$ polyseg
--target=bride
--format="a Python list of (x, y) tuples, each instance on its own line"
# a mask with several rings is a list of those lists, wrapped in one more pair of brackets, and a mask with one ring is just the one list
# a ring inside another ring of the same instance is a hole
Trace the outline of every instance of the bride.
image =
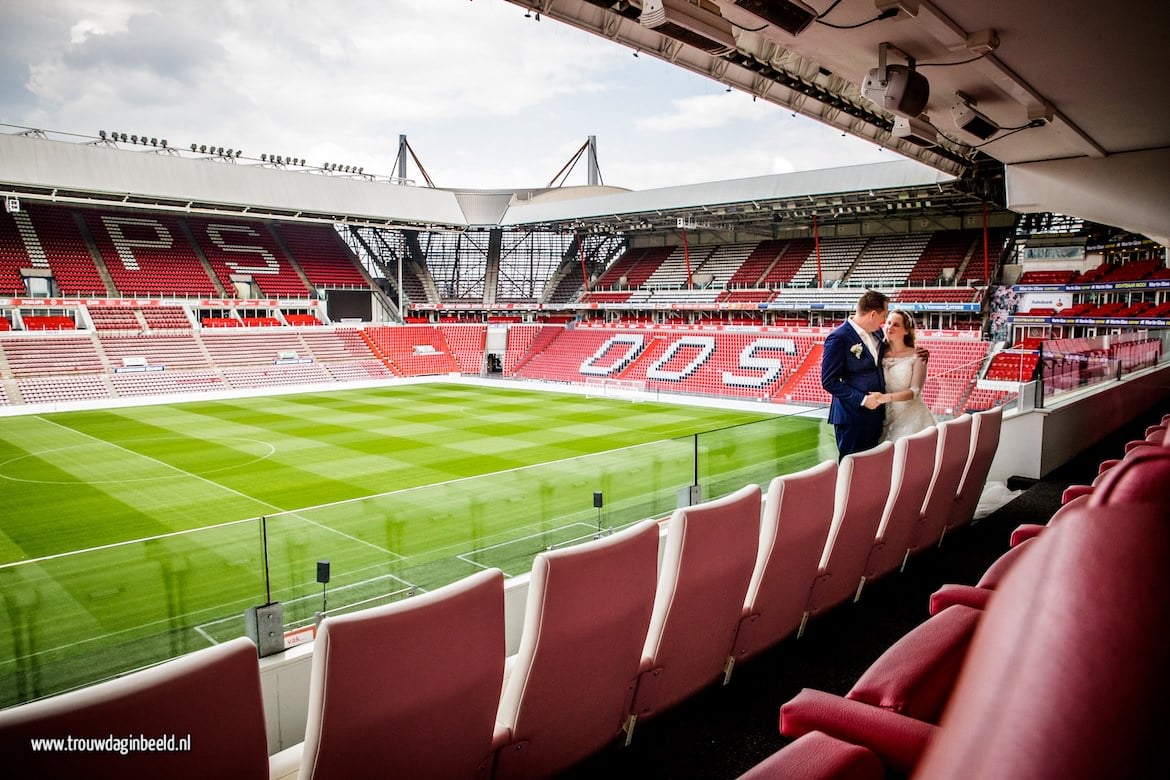
[(936, 420), (922, 399), (921, 392), (926, 380), (926, 361), (915, 347), (915, 325), (913, 317), (907, 312), (900, 310), (891, 310), (885, 324), (885, 348), (881, 359), (885, 377), (886, 392), (881, 394), (881, 402), (887, 406), (881, 441), (892, 441), (917, 432), (936, 424)]

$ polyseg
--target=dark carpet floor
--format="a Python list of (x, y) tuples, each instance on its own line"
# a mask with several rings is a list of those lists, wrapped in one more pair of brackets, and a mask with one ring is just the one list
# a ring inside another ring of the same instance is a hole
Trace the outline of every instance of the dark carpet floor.
[(778, 733), (778, 707), (806, 687), (843, 695), (867, 667), (896, 640), (928, 617), (928, 596), (945, 583), (975, 583), (990, 564), (1009, 547), (1010, 532), (1023, 522), (1045, 522), (1059, 506), (1061, 493), (1067, 485), (1091, 483), (1102, 460), (1120, 456), (1127, 441), (1141, 437), (1146, 426), (1159, 420), (1153, 412), (1140, 416), (1049, 475), (983, 519), (947, 535), (942, 546), (914, 556), (902, 573), (894, 573), (866, 587), (859, 603), (843, 605), (810, 621), (804, 637), (787, 639), (768, 652), (736, 668), (729, 686), (713, 685), (666, 713), (638, 724), (632, 745), (615, 744), (564, 774), (563, 778), (735, 778), (790, 741)]

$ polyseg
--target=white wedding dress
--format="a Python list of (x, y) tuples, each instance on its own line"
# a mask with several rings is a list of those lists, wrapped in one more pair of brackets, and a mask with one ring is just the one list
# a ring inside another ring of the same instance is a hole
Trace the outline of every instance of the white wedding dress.
[(915, 392), (913, 399), (888, 403), (885, 408), (885, 418), (881, 441), (893, 441), (908, 435), (918, 432), (936, 424), (935, 418), (921, 398), (921, 392), (926, 376), (926, 364), (913, 355), (901, 357), (883, 357), (882, 362), (887, 393), (894, 393), (913, 388)]

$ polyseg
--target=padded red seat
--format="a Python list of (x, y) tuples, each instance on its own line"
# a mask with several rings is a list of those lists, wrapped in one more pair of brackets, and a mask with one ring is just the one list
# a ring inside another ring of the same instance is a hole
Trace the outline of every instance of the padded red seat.
[(859, 701), (932, 723), (937, 722), (953, 688), (971, 639), (982, 613), (978, 609), (955, 604), (919, 625), (896, 642), (866, 670), (846, 695), (847, 699)]
[[(916, 627), (893, 645), (868, 668), (843, 698), (807, 688), (780, 708), (780, 730), (785, 736), (798, 737), (816, 729), (838, 738), (864, 745), (881, 757), (890, 767), (903, 771), (912, 767), (930, 733), (930, 724), (937, 722), (953, 688), (981, 614), (979, 610), (957, 604)], [(897, 714), (902, 720), (892, 720), (884, 713)]]
[(910, 771), (922, 756), (927, 744), (937, 730), (936, 726), (895, 712), (813, 689), (805, 688), (780, 708), (780, 732), (786, 736), (802, 736), (813, 731), (823, 731), (835, 738), (865, 747), (877, 755), (885, 767), (904, 773)]
[(959, 604), (979, 609), (985, 608), (992, 594), (997, 588), (1005, 575), (1029, 547), (1028, 540), (1024, 540), (1019, 544), (1010, 548), (990, 565), (976, 585), (946, 584), (930, 595), (930, 614), (942, 613), (948, 606)]
[(870, 750), (829, 736), (822, 732), (812, 731), (796, 740), (760, 763), (741, 776), (739, 780), (879, 780), (885, 777), (885, 771), (879, 758)]
[[(1170, 693), (1170, 633), (1164, 629), (1170, 614), (1170, 589), (1164, 588), (1164, 572), (1170, 563), (1170, 525), (1166, 521), (1166, 481), (1162, 481), (1141, 503), (1108, 503), (1109, 496), (1096, 496), (1092, 504), (1072, 510), (1060, 524), (1029, 545), (1030, 549), (1010, 570), (980, 619), (953, 693), (938, 727), (886, 710), (812, 690), (803, 691), (781, 709), (781, 731), (790, 736), (818, 730), (868, 748), (894, 770), (926, 778), (1056, 778), (1140, 777), (1160, 763), (1161, 712)], [(1111, 497), (1122, 496), (1142, 467), (1125, 464), (1129, 476), (1116, 478)], [(1168, 466), (1170, 457), (1150, 459), (1150, 470)]]
[(1101, 476), (1089, 499), (1088, 506), (1095, 507), (1119, 504), (1155, 502), (1165, 507), (1170, 496), (1170, 448), (1143, 447)]
[(936, 739), (930, 745), (915, 776), (934, 778), (1068, 778), (1141, 777), (1163, 762), (1163, 711), (1170, 692), (1170, 634), (1165, 627), (1170, 614), (1170, 589), (1165, 587), (1164, 574), (1170, 562), (1170, 535), (1163, 480), (1160, 502), (1098, 505), (1079, 510), (1037, 541), (1036, 549), (1010, 572), (984, 615)]

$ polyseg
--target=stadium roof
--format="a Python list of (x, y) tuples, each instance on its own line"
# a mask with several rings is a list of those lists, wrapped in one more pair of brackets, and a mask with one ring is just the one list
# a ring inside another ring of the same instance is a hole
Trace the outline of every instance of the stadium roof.
[(157, 148), (142, 149), (88, 139), (82, 143), (52, 139), (41, 133), (0, 135), (0, 192), (28, 198), (97, 205), (437, 230), (484, 229), (497, 226), (556, 230), (631, 231), (673, 230), (681, 223), (688, 227), (769, 230), (784, 223), (807, 225), (814, 214), (823, 220), (884, 216), (885, 204), (901, 218), (907, 209), (927, 214), (980, 203), (957, 178), (906, 160), (639, 191), (597, 186), (514, 190), (451, 190), (416, 187), (383, 177), (318, 175), (316, 169), (294, 169), (241, 162), (227, 155), (197, 155)]
[(0, 136), (0, 192), (59, 201), (200, 212), (245, 214), (249, 216), (341, 222), (353, 221), (424, 227), (466, 227), (466, 219), (454, 193), (355, 176), (313, 175), (306, 171), (239, 163), (226, 156), (187, 156), (176, 150), (122, 148), (108, 143), (75, 143), (24, 134)]
[(500, 222), (503, 226), (540, 225), (559, 230), (587, 226), (619, 230), (651, 230), (677, 226), (679, 220), (697, 227), (729, 227), (764, 220), (771, 222), (787, 219), (807, 223), (815, 210), (823, 218), (863, 214), (865, 206), (874, 207), (882, 196), (917, 202), (919, 208), (931, 208), (954, 195), (966, 196), (953, 188), (954, 177), (906, 160), (757, 177), (639, 191), (615, 192), (570, 200), (539, 195), (511, 206)]
[[(642, 0), (508, 0), (645, 54), (660, 58), (951, 173), (960, 173), (980, 152), (1006, 164), (1007, 207), (1019, 212), (1051, 210), (1139, 232), (1166, 244), (1170, 238), (1170, 213), (1161, 205), (1170, 186), (1170, 101), (1165, 101), (1164, 35), (1170, 27), (1170, 5), (1162, 0), (1141, 0), (1113, 5), (1079, 0), (1022, 3), (1017, 0), (804, 0), (804, 6), (825, 17), (794, 33), (786, 31), (777, 13), (793, 10), (789, 0), (688, 0), (708, 11), (703, 24), (726, 32), (697, 37), (671, 25), (652, 28), (640, 24)], [(894, 115), (862, 96), (861, 83), (876, 66), (882, 44), (887, 43), (887, 63), (905, 65), (910, 57), (929, 82), (929, 98), (921, 112), (918, 143), (893, 135)], [(1001, 129), (984, 140), (958, 129), (951, 110), (966, 100)], [(882, 8), (895, 15), (876, 20)]]

